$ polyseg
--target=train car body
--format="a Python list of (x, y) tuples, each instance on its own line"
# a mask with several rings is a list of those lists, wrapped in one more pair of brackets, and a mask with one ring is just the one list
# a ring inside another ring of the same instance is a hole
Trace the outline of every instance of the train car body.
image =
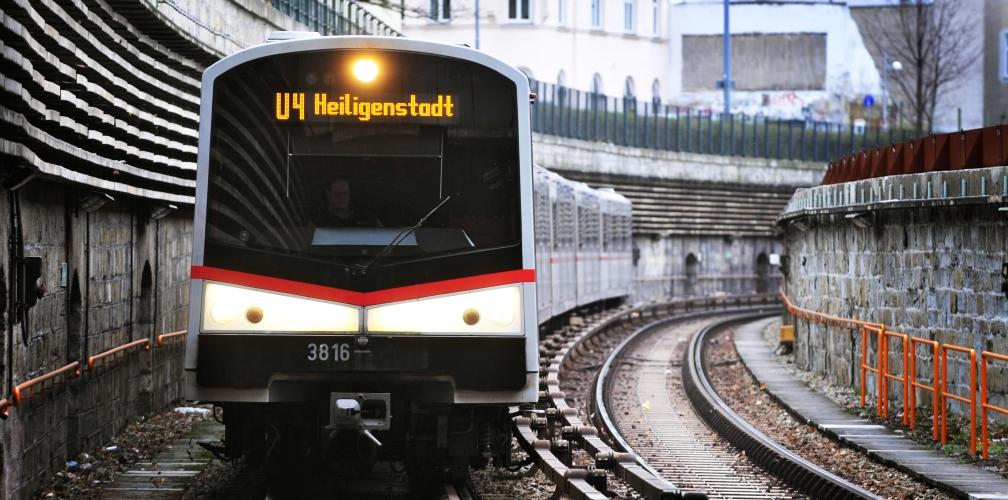
[(618, 194), (611, 188), (602, 188), (597, 190), (599, 195), (602, 214), (602, 242), (600, 256), (601, 280), (601, 293), (603, 301), (629, 296), (632, 274), (631, 204), (626, 198)]
[[(203, 77), (186, 372), (186, 397), (224, 407), (225, 454), (257, 461), (349, 460), (366, 472), (381, 450), (402, 455), (415, 478), (445, 468), (458, 479), (468, 474), (469, 463), (508, 462), (511, 447), (509, 406), (538, 400), (538, 330), (546, 320), (616, 296), (630, 268), (608, 267), (603, 294), (601, 207), (629, 207), (629, 202), (614, 193), (604, 194), (532, 165), (528, 80), (518, 69), (468, 47), (396, 38), (314, 36), (268, 43), (236, 53), (209, 67)], [(608, 246), (606, 259), (629, 254), (629, 246)]]
[(536, 245), (538, 313), (539, 323), (544, 324), (552, 319), (561, 318), (573, 311), (614, 299), (622, 299), (628, 296), (632, 275), (632, 253), (630, 236), (631, 206), (630, 201), (610, 188), (593, 189), (582, 183), (571, 181), (553, 172), (538, 166), (534, 167), (537, 235)]

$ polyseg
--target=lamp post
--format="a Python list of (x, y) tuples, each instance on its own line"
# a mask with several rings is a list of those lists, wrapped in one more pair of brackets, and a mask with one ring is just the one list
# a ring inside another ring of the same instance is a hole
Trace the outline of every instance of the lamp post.
[(894, 61), (891, 65), (888, 61), (888, 52), (883, 51), (883, 109), (883, 128), (888, 128), (887, 118), (888, 102), (888, 70), (898, 71), (902, 71), (902, 64), (898, 61)]
[(475, 49), (480, 51), (480, 27), (479, 0), (475, 0)]
[(724, 15), (723, 60), (723, 75), (724, 99), (725, 103), (724, 114), (725, 120), (730, 112), (731, 100), (731, 45), (730, 40), (729, 17), (730, 4), (729, 0), (724, 0)]

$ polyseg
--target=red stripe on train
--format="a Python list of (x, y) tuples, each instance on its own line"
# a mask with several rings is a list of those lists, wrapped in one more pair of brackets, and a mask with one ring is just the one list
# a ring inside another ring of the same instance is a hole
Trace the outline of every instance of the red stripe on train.
[(191, 279), (203, 279), (289, 294), (360, 306), (368, 306), (398, 301), (414, 299), (523, 282), (535, 283), (535, 270), (526, 269), (494, 273), (370, 292), (357, 292), (246, 273), (204, 266), (191, 266)]

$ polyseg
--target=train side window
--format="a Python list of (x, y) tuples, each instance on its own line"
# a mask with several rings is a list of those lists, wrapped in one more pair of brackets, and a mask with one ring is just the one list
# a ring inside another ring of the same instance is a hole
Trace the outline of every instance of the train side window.
[(583, 249), (585, 244), (584, 240), (585, 232), (585, 220), (584, 211), (583, 207), (578, 206), (577, 209), (577, 245), (578, 249)]
[(554, 250), (559, 248), (560, 239), (559, 230), (560, 222), (558, 210), (558, 203), (554, 200), (552, 204), (552, 246)]
[(611, 232), (610, 223), (611, 225), (611, 215), (607, 213), (603, 215), (603, 228), (602, 226), (603, 234), (603, 251), (609, 251), (611, 246), (610, 242)]

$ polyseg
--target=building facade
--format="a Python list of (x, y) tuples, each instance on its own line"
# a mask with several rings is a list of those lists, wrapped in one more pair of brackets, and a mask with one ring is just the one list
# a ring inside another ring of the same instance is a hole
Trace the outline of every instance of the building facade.
[[(479, 49), (508, 61), (536, 80), (616, 96), (634, 96), (637, 100), (719, 111), (724, 109), (723, 93), (716, 84), (722, 77), (723, 3), (713, 0), (481, 0), (479, 8)], [(839, 121), (847, 119), (847, 102), (860, 101), (867, 93), (881, 93), (881, 79), (846, 3), (782, 1), (772, 3), (732, 1), (731, 10), (732, 53), (734, 90), (731, 111), (779, 117)], [(402, 28), (406, 36), (473, 45), (476, 41), (476, 0), (412, 0)]]

